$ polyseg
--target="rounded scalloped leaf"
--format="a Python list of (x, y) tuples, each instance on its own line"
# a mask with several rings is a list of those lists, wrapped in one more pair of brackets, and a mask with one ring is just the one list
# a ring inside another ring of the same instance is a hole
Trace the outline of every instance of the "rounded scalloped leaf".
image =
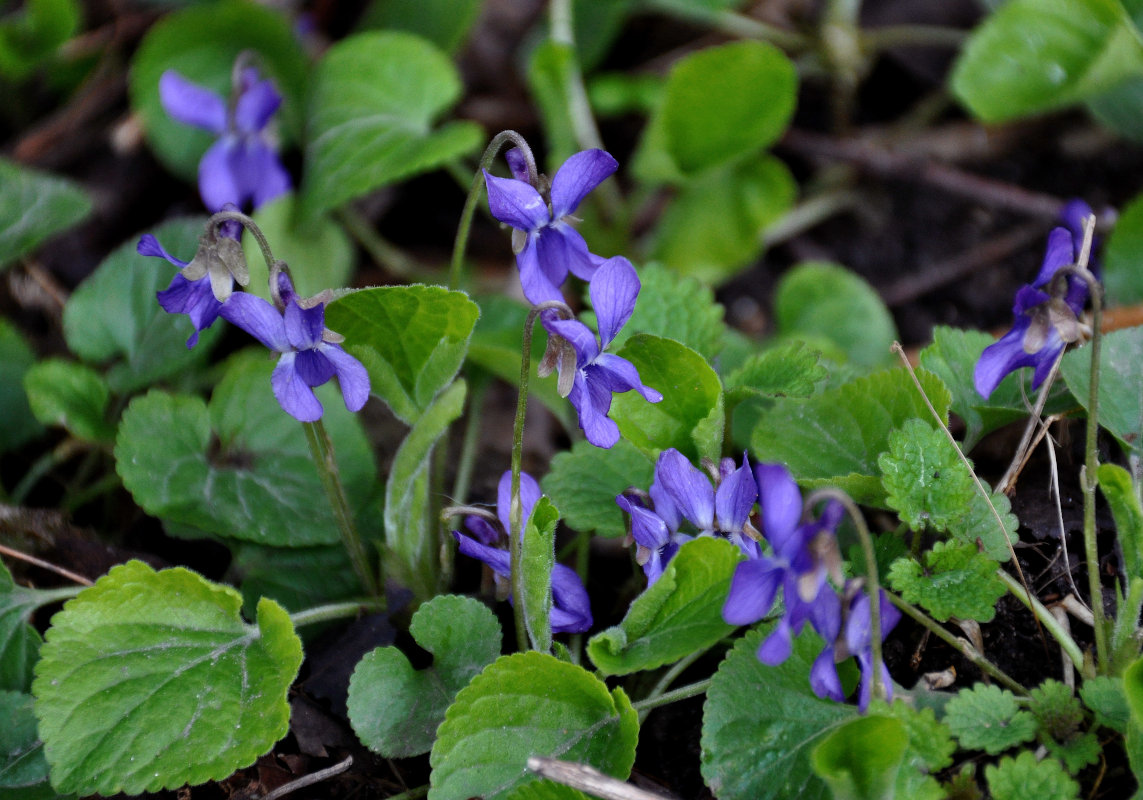
[(963, 689), (947, 703), (945, 723), (959, 741), (962, 748), (983, 750), (992, 756), (1036, 737), (1037, 725), (1035, 717), (1027, 711), (1020, 709), (1016, 696), (1008, 691), (996, 686), (977, 685), (971, 688)]
[(432, 770), (429, 800), (464, 800), (477, 795), (489, 800), (501, 798), (518, 785), (537, 779), (525, 769), (529, 755), (549, 756), (584, 763), (620, 779), (626, 779), (633, 764), (638, 733), (638, 716), (622, 689), (609, 690), (603, 682), (582, 667), (533, 651), (501, 657), (470, 682), (457, 696), (438, 732), (430, 759)]
[(65, 605), (52, 619), (33, 683), (36, 713), (54, 788), (61, 793), (131, 794), (221, 779), (254, 762), (288, 732), (289, 709), (286, 693), (300, 666), (303, 650), (286, 611), (267, 598), (258, 603), (257, 624), (246, 624), (240, 616), (241, 596), (231, 588), (214, 584), (181, 567), (157, 572), (143, 562), (133, 561), (117, 567)]

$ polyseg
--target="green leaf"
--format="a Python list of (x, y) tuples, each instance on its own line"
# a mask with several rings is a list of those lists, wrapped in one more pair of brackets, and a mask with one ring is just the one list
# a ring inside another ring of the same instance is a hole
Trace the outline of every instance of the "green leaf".
[(1125, 670), (1123, 677), (1123, 686), (1127, 705), (1130, 711), (1131, 720), (1135, 725), (1143, 724), (1143, 659), (1138, 659)]
[(221, 779), (248, 765), (287, 733), (289, 713), (286, 693), (302, 661), (301, 646), (286, 611), (269, 599), (259, 603), (256, 624), (246, 624), (240, 616), (241, 597), (236, 590), (209, 582), (184, 568), (156, 571), (140, 561), (117, 566), (54, 615), (35, 675), (36, 711), (54, 788), (63, 793), (133, 794)]
[(609, 690), (604, 683), (581, 667), (534, 651), (501, 657), (470, 682), (456, 697), (437, 733), (430, 760), (432, 770), (429, 800), (465, 800), (475, 795), (490, 800), (500, 799), (515, 787), (535, 779), (524, 768), (530, 755), (550, 756), (586, 764), (619, 779), (626, 779), (633, 763), (638, 729), (637, 714), (621, 688)]
[(23, 383), (26, 372), (36, 363), (36, 356), (16, 327), (0, 317), (0, 418), (5, 422), (0, 427), (0, 453), (15, 448), (41, 434), (43, 430), (31, 410)]
[[(1101, 345), (1098, 408), (1099, 424), (1114, 435), (1129, 454), (1140, 449), (1141, 423), (1143, 416), (1143, 400), (1138, 389), (1143, 383), (1143, 327), (1135, 327), (1104, 334)], [(1061, 374), (1075, 398), (1088, 410), (1090, 400), (1091, 346), (1067, 352), (1061, 365)]]
[(41, 642), (40, 634), (28, 624), (33, 611), (44, 603), (38, 591), (17, 584), (4, 564), (0, 562), (0, 691), (25, 691), (30, 687), (34, 665), (38, 659)]
[(1103, 281), (1107, 305), (1128, 305), (1143, 301), (1143, 273), (1136, 268), (1143, 253), (1143, 195), (1138, 195), (1121, 211), (1103, 249), (1102, 256)]
[(962, 543), (977, 545), (978, 541), (987, 556), (995, 561), (1007, 562), (1012, 556), (1011, 543), (1019, 540), (1017, 532), (1018, 520), (1011, 512), (1011, 503), (1006, 495), (1001, 492), (989, 492), (988, 500), (978, 492), (973, 495), (966, 516), (949, 526), (948, 534)]
[(33, 697), (19, 692), (0, 691), (0, 718), (6, 721), (0, 728), (0, 753), (4, 763), (0, 764), (0, 793), (9, 800), (55, 800), (58, 796), (49, 783), (48, 766), (37, 730), (37, 725), (33, 710)]
[(1026, 800), (1033, 797), (1039, 800), (1075, 800), (1080, 797), (1080, 785), (1070, 778), (1058, 762), (1050, 758), (1038, 762), (1034, 752), (1024, 751), (1015, 756), (1002, 758), (997, 765), (988, 764), (985, 768), (985, 775), (990, 795), (995, 800)]
[(572, 529), (582, 533), (595, 532), (599, 536), (620, 537), (626, 534), (625, 516), (615, 502), (615, 497), (631, 487), (648, 488), (653, 478), (654, 464), (649, 458), (626, 440), (621, 439), (609, 450), (603, 450), (585, 441), (576, 442), (570, 450), (558, 453), (553, 458), (548, 472), (542, 480), (543, 490), (560, 509), (564, 522)]
[(724, 308), (715, 301), (713, 291), (697, 279), (682, 276), (653, 262), (639, 270), (641, 287), (637, 304), (631, 318), (613, 341), (612, 350), (619, 349), (634, 333), (646, 333), (673, 339), (696, 351), (709, 361), (714, 359), (722, 349), (726, 327), (723, 321)]
[(718, 458), (721, 453), (724, 418), (721, 382), (718, 376), (703, 357), (692, 349), (673, 340), (645, 334), (635, 334), (617, 353), (635, 366), (643, 383), (663, 393), (663, 400), (652, 405), (635, 392), (614, 395), (610, 416), (616, 422), (623, 437), (645, 450), (660, 450), (675, 447), (693, 460), (702, 457)]
[[(239, 586), (244, 599), (244, 612), (251, 615), (261, 597), (269, 597), (293, 613), (331, 602), (361, 598), (365, 592), (357, 579), (345, 548), (340, 544), (314, 547), (286, 548), (259, 545), (247, 542), (227, 542), (232, 555), (226, 581)], [(308, 635), (318, 626), (306, 627), (303, 632)]]
[(482, 7), (482, 0), (375, 0), (364, 14), (359, 24), (361, 29), (380, 29), (406, 32), (418, 35), (430, 41), (444, 51), (454, 54), (465, 41)]
[(976, 489), (972, 476), (955, 447), (943, 432), (935, 429), (923, 419), (907, 419), (901, 428), (890, 434), (889, 449), (877, 459), (886, 493), (886, 502), (913, 531), (922, 531), (928, 526), (938, 530), (946, 530), (952, 522), (962, 516)]
[(289, 140), (299, 139), (303, 120), (302, 101), (306, 94), (308, 59), (285, 16), (259, 4), (237, 0), (195, 5), (168, 15), (150, 29), (136, 51), (129, 71), (131, 107), (140, 117), (155, 155), (171, 171), (189, 182), (196, 179), (200, 159), (218, 136), (175, 120), (162, 108), (158, 88), (160, 77), (165, 71), (172, 70), (228, 99), (232, 92), (232, 74), (236, 58), (242, 51), (254, 51), (260, 74), (271, 79), (284, 100), (275, 117)]
[(738, 401), (751, 397), (809, 397), (814, 393), (818, 385), (828, 377), (828, 371), (821, 361), (821, 353), (807, 346), (804, 342), (793, 340), (776, 345), (761, 352), (750, 355), (744, 363), (729, 374), (724, 380), (728, 395)]
[(704, 705), (701, 772), (712, 792), (722, 800), (827, 800), (831, 795), (825, 783), (811, 770), (810, 755), (816, 744), (838, 728), (859, 716), (855, 707), (815, 697), (809, 687), (809, 670), (822, 647), (821, 639), (806, 629), (794, 640), (792, 655), (779, 666), (766, 666), (759, 661), (755, 652), (768, 631), (756, 629), (739, 639), (714, 676)]
[(963, 689), (947, 703), (945, 722), (963, 748), (983, 750), (993, 755), (1035, 738), (1037, 726), (1036, 719), (1027, 711), (1020, 710), (1016, 697), (1009, 691), (998, 687), (979, 684), (974, 687)]
[(1130, 712), (1127, 702), (1123, 678), (1107, 676), (1098, 676), (1084, 681), (1080, 689), (1080, 696), (1084, 703), (1095, 715), (1096, 723), (1122, 733), (1126, 732), (1130, 718)]
[(115, 427), (107, 421), (106, 414), (110, 391), (102, 376), (90, 368), (80, 364), (59, 359), (49, 359), (32, 366), (23, 378), (30, 406), (38, 421), (45, 425), (57, 425), (63, 427), (76, 438), (92, 442), (110, 442), (114, 440)]
[(53, 236), (82, 221), (92, 211), (92, 201), (83, 189), (71, 181), (24, 167), (6, 159), (0, 159), (0, 271), (17, 259), (30, 253)]
[(997, 600), (1007, 592), (1006, 587), (997, 575), (997, 562), (977, 550), (975, 544), (961, 544), (950, 542), (936, 542), (932, 549), (924, 554), (924, 566), (910, 558), (901, 558), (894, 562), (888, 576), (889, 583), (906, 601), (925, 607), (934, 619), (945, 623), (951, 616), (983, 623), (993, 620)]
[(973, 33), (955, 65), (951, 79), (952, 92), (983, 122), (999, 122), (1071, 105), (1110, 89), (1125, 79), (1143, 74), (1143, 44), (1120, 3), (1114, 0), (1008, 0)]
[(424, 412), (440, 391), (452, 381), (464, 360), (469, 340), (480, 312), (478, 306), (463, 293), (438, 287), (416, 285), (372, 288), (350, 293), (331, 303), (327, 309), (326, 324), (333, 330), (344, 336), (347, 344), (369, 370), (373, 393), (382, 398), (402, 420), (410, 425)]
[(504, 800), (592, 800), (588, 796), (577, 790), (565, 785), (546, 780), (540, 780), (518, 786), (506, 796)]
[[(275, 363), (249, 351), (232, 359), (208, 406), (200, 398), (153, 391), (132, 401), (123, 416), (115, 448), (116, 469), (136, 501), (151, 515), (227, 537), (273, 546), (298, 547), (341, 542), (338, 527), (329, 506), (300, 423), (285, 413), (273, 398), (269, 379)], [(357, 418), (345, 409), (336, 387), (327, 385), (316, 390), (325, 408), (323, 420), (334, 445), (341, 481), (363, 528), (374, 518), (371, 507), (376, 498), (376, 474), (372, 455)]]
[(579, 149), (575, 135), (575, 123), (571, 115), (572, 101), (568, 94), (568, 88), (578, 76), (575, 47), (549, 38), (539, 43), (534, 49), (528, 62), (527, 77), (530, 92), (539, 110), (548, 147), (548, 163), (555, 168)]
[(432, 452), (436, 443), (463, 411), (466, 388), (465, 381), (455, 382), (439, 395), (413, 426), (395, 454), (386, 484), (384, 522), (386, 546), (392, 557), (387, 560), (387, 568), (421, 601), (438, 593), (439, 520), (431, 518), (433, 505), (430, 501), (430, 473)]
[(891, 796), (909, 740), (905, 727), (900, 721), (890, 717), (870, 715), (852, 720), (836, 728), (819, 742), (811, 754), (811, 764), (815, 773), (829, 785), (835, 800), (880, 800)]
[(500, 626), (494, 614), (477, 600), (442, 594), (422, 605), (413, 616), (409, 630), (418, 645), (433, 655), (433, 665), (417, 671), (398, 647), (375, 648), (357, 664), (349, 683), (348, 713), (355, 732), (367, 747), (388, 758), (405, 758), (429, 752), (433, 746), (436, 730), (457, 693), (477, 674), (499, 656), (502, 636)]
[(1122, 467), (1112, 464), (1101, 464), (1097, 471), (1097, 478), (1100, 489), (1108, 503), (1115, 521), (1117, 539), (1122, 553), (1124, 571), (1129, 581), (1133, 578), (1143, 578), (1143, 511), (1130, 474)]
[(1041, 733), (1041, 739), (1050, 752), (1062, 761), (1069, 772), (1076, 775), (1083, 767), (1099, 760), (1101, 749), (1094, 733), (1081, 730), (1084, 720), (1084, 713), (1079, 700), (1073, 693), (1071, 688), (1056, 680), (1049, 679), (1029, 693), (1029, 710), (1036, 717)]
[[(307, 298), (326, 289), (344, 287), (349, 281), (355, 261), (354, 245), (345, 232), (329, 215), (306, 218), (298, 213), (296, 194), (291, 192), (279, 196), (255, 210), (252, 217), (271, 245), (275, 258), (284, 261), (289, 265), (291, 278), (298, 293)], [(261, 250), (253, 236), (248, 234), (242, 237), (251, 283), (245, 288), (266, 299), (270, 299), (268, 273)]]
[(661, 126), (666, 153), (682, 172), (691, 175), (766, 148), (779, 138), (791, 119), (795, 104), (797, 77), (793, 64), (778, 48), (761, 42), (747, 41), (706, 48), (676, 61), (668, 78), (662, 105), (648, 127)]
[(82, 19), (81, 10), (76, 0), (27, 0), (19, 12), (6, 15), (0, 22), (0, 74), (18, 81), (24, 79), (37, 67), (52, 57), (78, 30)]
[(553, 601), (552, 592), (552, 570), (555, 563), (555, 531), (560, 518), (560, 512), (547, 497), (541, 497), (525, 522), (520, 558), (523, 577), (523, 597), (525, 624), (533, 649), (543, 652), (550, 651), (552, 644), (550, 616)]
[[(808, 399), (778, 398), (770, 409), (762, 413), (751, 438), (751, 450), (759, 461), (784, 462), (800, 482), (813, 487), (831, 484), (844, 488), (857, 503), (885, 507), (885, 494), (881, 484), (878, 457), (889, 448), (890, 434), (911, 418), (931, 419), (931, 414), (908, 373), (901, 368), (879, 372), (824, 391)], [(950, 397), (948, 391), (936, 376), (922, 369), (915, 374), (942, 420), (946, 421)]]
[[(186, 315), (166, 313), (156, 301), (156, 292), (166, 288), (176, 273), (173, 267), (160, 259), (142, 256), (136, 253), (136, 236), (114, 250), (69, 298), (63, 313), (63, 328), (68, 347), (84, 361), (100, 364), (111, 361), (113, 365), (106, 376), (112, 391), (123, 394), (133, 392), (160, 380), (187, 372), (203, 362), (221, 334), (223, 326), (220, 322), (202, 332), (198, 345), (188, 350), (185, 342), (193, 332), (193, 326)], [(152, 232), (168, 251), (189, 261), (194, 256), (206, 218), (187, 218), (166, 222)]]
[(674, 662), (688, 654), (705, 650), (733, 631), (734, 627), (722, 621), (722, 610), (740, 554), (730, 542), (707, 537), (686, 542), (671, 560), (661, 577), (634, 600), (623, 622), (592, 637), (588, 643), (588, 655), (603, 675), (617, 675), (652, 669)]
[(835, 343), (851, 364), (870, 367), (886, 365), (894, 360), (889, 348), (898, 337), (891, 314), (876, 292), (860, 277), (839, 265), (828, 262), (802, 262), (784, 274), (776, 290), (774, 301), (775, 322), (781, 336), (813, 340), (819, 338)]
[(665, 210), (656, 228), (652, 255), (674, 271), (713, 284), (721, 284), (740, 272), (756, 260), (764, 248), (766, 231), (792, 207), (797, 195), (797, 184), (785, 165), (773, 156), (763, 155), (743, 162), (719, 166), (686, 183)]
[[(1143, 141), (1143, 78), (1129, 78), (1093, 97), (1087, 98), (1085, 104), (1089, 112), (1103, 125), (1113, 130), (1117, 135), (1134, 142)], [(1124, 303), (1117, 291), (1113, 303)]]
[(933, 708), (915, 708), (906, 701), (898, 699), (890, 704), (875, 698), (866, 713), (895, 717), (904, 724), (909, 736), (909, 747), (905, 760), (906, 764), (934, 773), (952, 765), (956, 746), (947, 727), (937, 719)]
[(480, 128), (472, 122), (452, 122), (434, 131), (433, 122), (459, 98), (462, 86), (455, 68), (447, 56), (429, 42), (412, 34), (369, 32), (346, 38), (329, 49), (316, 69), (309, 105), (305, 179), (301, 203), (309, 216), (409, 176), (432, 170), (479, 147), (482, 136)]

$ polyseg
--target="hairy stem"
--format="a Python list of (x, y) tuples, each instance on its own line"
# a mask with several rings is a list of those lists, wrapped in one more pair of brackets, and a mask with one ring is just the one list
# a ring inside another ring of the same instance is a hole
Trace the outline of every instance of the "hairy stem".
[(712, 682), (712, 677), (654, 697), (650, 697), (632, 703), (632, 707), (641, 714), (646, 711), (665, 705), (692, 697), (704, 694), (709, 688)]
[(997, 574), (1005, 584), (1011, 593), (1031, 610), (1046, 631), (1052, 636), (1081, 673), (1086, 675), (1083, 654), (1078, 645), (1070, 635), (1058, 622), (1052, 614), (1037, 598), (1029, 595), (1024, 587), (1003, 569), (998, 569)]
[(290, 615), (290, 619), (295, 628), (319, 623), (354, 617), (360, 614), (363, 610), (374, 611), (384, 611), (384, 604), (375, 599), (364, 599), (360, 600), (328, 604), (304, 610)]

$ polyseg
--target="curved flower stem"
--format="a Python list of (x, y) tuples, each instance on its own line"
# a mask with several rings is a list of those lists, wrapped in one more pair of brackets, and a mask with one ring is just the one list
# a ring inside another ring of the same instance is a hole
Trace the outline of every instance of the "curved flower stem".
[(384, 602), (377, 578), (372, 570), (366, 548), (354, 524), (348, 501), (341, 483), (332, 444), (321, 420), (303, 423), (308, 445), (340, 533), (343, 545), (348, 554), (355, 573), (362, 586), (370, 596), (380, 600), (383, 608)]
[(866, 564), (866, 592), (869, 599), (871, 631), (871, 652), (873, 663), (871, 686), (871, 697), (883, 699), (881, 683), (882, 655), (882, 646), (880, 600), (881, 593), (875, 552), (873, 542), (863, 516), (851, 497), (845, 492), (832, 486), (813, 491), (805, 501), (806, 508), (810, 508), (821, 500), (833, 500), (840, 502), (853, 522), (861, 544)]
[(528, 170), (529, 182), (534, 186), (538, 184), (539, 175), (533, 154), (525, 139), (518, 132), (507, 130), (496, 135), (491, 141), (482, 155), (459, 220), (449, 271), (448, 288), (459, 289), (464, 256), (475, 210), (484, 186), (483, 171), (489, 168), (502, 147), (509, 142), (523, 153)]
[(1011, 593), (1031, 610), (1044, 629), (1048, 631), (1080, 672), (1090, 678), (1089, 670), (1085, 669), (1083, 654), (1078, 645), (1070, 635), (1058, 622), (1049, 610), (1037, 599), (1033, 597), (1029, 598), (1024, 587), (1003, 569), (998, 569), (997, 574), (1005, 584)]
[(650, 697), (632, 703), (632, 707), (641, 714), (646, 711), (675, 702), (703, 694), (709, 689), (713, 679), (708, 678), (703, 680), (654, 697)]
[[(659, 680), (642, 702), (649, 702), (663, 696), (669, 686), (689, 667), (710, 649), (706, 648), (687, 655), (674, 664)], [(640, 725), (644, 721), (651, 707), (639, 711), (639, 719)]]
[(509, 545), (511, 572), (510, 580), (514, 601), (513, 606), (518, 648), (522, 651), (529, 649), (523, 600), (523, 576), (520, 562), (523, 513), (520, 495), (523, 437), (530, 373), (530, 362), (534, 325), (541, 312), (550, 309), (561, 310), (572, 316), (571, 311), (565, 304), (557, 301), (547, 301), (530, 310), (524, 325), (521, 360), (520, 385), (513, 429), (513, 441), (511, 455), (511, 496), (509, 516)]
[(275, 260), (267, 238), (256, 223), (247, 215), (237, 211), (221, 211), (213, 214), (208, 223), (212, 231), (220, 223), (228, 221), (238, 222), (255, 238), (260, 248), (268, 269), (272, 270)]
[[(1015, 693), (1026, 696), (1027, 690), (1017, 682), (992, 663), (967, 642), (955, 636), (914, 606), (890, 592), (885, 592), (891, 602), (904, 613), (955, 649), (978, 668)], [(1020, 589), (1019, 584), (1015, 584), (1016, 589)]]
[(290, 615), (290, 619), (295, 628), (303, 626), (353, 617), (355, 617), (364, 610), (384, 612), (384, 604), (375, 599), (362, 599), (360, 600), (328, 604), (304, 610)]

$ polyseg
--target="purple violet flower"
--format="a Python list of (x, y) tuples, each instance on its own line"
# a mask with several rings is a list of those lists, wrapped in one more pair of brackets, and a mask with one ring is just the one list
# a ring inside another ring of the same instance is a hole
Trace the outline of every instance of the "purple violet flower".
[[(664, 504), (661, 497), (662, 488), (657, 476), (650, 491), (653, 508), (648, 508), (642, 499), (634, 493), (627, 493), (616, 496), (616, 502), (630, 517), (631, 534), (637, 545), (636, 560), (643, 568), (649, 586), (661, 576), (667, 565), (682, 545), (694, 537), (678, 531), (679, 520), (677, 514), (666, 510), (670, 503), (669, 498)], [(660, 495), (660, 502), (654, 499)]]
[(287, 275), (283, 272), (278, 274), (278, 290), (285, 312), (280, 311), (264, 299), (245, 292), (233, 294), (221, 308), (220, 315), (257, 339), (268, 348), (282, 354), (271, 378), (274, 395), (283, 409), (301, 422), (312, 422), (321, 418), (324, 409), (312, 390), (337, 375), (346, 407), (351, 411), (359, 411), (369, 398), (370, 382), (364, 366), (340, 346), (341, 337), (324, 327), (324, 301), (299, 300)]
[[(815, 660), (810, 673), (811, 687), (817, 696), (841, 702), (845, 699), (836, 669), (836, 662), (855, 655), (861, 671), (858, 705), (863, 712), (871, 701), (873, 670), (871, 620), (869, 594), (859, 588), (859, 581), (849, 581), (843, 593), (849, 598), (843, 624), (839, 607), (836, 625), (842, 629), (841, 635), (826, 639), (829, 643)], [(879, 591), (881, 635), (882, 641), (901, 619), (901, 612), (890, 602), (884, 591)], [(881, 663), (880, 683), (886, 687), (887, 699), (892, 699), (892, 682), (886, 666)]]
[[(465, 523), (473, 537), (453, 530), (460, 552), (481, 561), (491, 568), (497, 585), (507, 591), (511, 573), (510, 551), (491, 546), (510, 530), (511, 471), (504, 471), (498, 486), (497, 516), (501, 525), (502, 533), (495, 530), (488, 521), (476, 516), (467, 517)], [(551, 576), (553, 600), (549, 618), (553, 633), (580, 633), (589, 630), (593, 622), (588, 594), (577, 573), (566, 565), (554, 564)], [(542, 495), (539, 485), (530, 475), (521, 472), (520, 493), (523, 525), (526, 525), (536, 503)]]
[(243, 209), (248, 203), (255, 209), (292, 188), (290, 177), (280, 161), (266, 129), (282, 99), (270, 80), (260, 79), (257, 69), (249, 67), (237, 70), (234, 102), (231, 106), (218, 94), (185, 78), (174, 70), (165, 71), (159, 81), (160, 101), (169, 115), (180, 122), (208, 131), (219, 137), (203, 156), (199, 166), (199, 189), (205, 206), (212, 212), (218, 212), (229, 202)]
[(547, 198), (528, 182), (521, 155), (514, 149), (506, 155), (514, 178), (500, 178), (484, 172), (490, 211), (494, 217), (516, 229), (513, 240), (524, 295), (533, 304), (564, 300), (560, 288), (569, 272), (584, 280), (590, 280), (604, 259), (589, 252), (585, 240), (569, 223), (577, 207), (590, 192), (617, 169), (618, 163), (611, 155), (599, 148), (580, 152), (568, 158), (555, 174)]
[(1076, 263), (1082, 243), (1082, 219), (1092, 212), (1082, 201), (1073, 201), (1064, 208), (1065, 227), (1056, 227), (1049, 235), (1047, 249), (1039, 273), (1032, 284), (1021, 287), (1017, 292), (1013, 308), (1014, 321), (1011, 330), (996, 342), (984, 349), (974, 371), (974, 384), (978, 394), (987, 399), (1007, 375), (1023, 367), (1034, 367), (1032, 389), (1037, 389), (1050, 372), (1058, 356), (1069, 343), (1076, 341), (1080, 334), (1079, 317), (1088, 298), (1087, 283), (1075, 277), (1069, 278), (1062, 296), (1052, 296), (1046, 291), (1060, 268)]
[[(642, 384), (637, 369), (628, 361), (616, 355), (603, 352), (631, 316), (641, 285), (634, 267), (624, 257), (616, 257), (603, 262), (589, 285), (590, 298), (596, 313), (599, 330), (599, 338), (586, 326), (577, 320), (562, 320), (546, 312), (540, 317), (548, 333), (571, 343), (576, 355), (574, 379), (568, 397), (577, 411), (579, 424), (589, 442), (598, 447), (611, 448), (620, 437), (617, 424), (608, 417), (613, 394), (636, 389), (648, 402), (657, 403), (663, 399), (659, 392)], [(566, 368), (562, 358), (558, 365), (561, 372)]]
[[(219, 315), (222, 305), (215, 297), (209, 275), (190, 281), (181, 272), (174, 276), (167, 289), (157, 292), (157, 299), (162, 308), (170, 314), (187, 314), (194, 326), (194, 331), (187, 341), (187, 348), (193, 348), (199, 339), (199, 332), (210, 327)], [(135, 248), (140, 255), (163, 258), (181, 270), (188, 268), (188, 263), (169, 254), (152, 234), (144, 234)]]

